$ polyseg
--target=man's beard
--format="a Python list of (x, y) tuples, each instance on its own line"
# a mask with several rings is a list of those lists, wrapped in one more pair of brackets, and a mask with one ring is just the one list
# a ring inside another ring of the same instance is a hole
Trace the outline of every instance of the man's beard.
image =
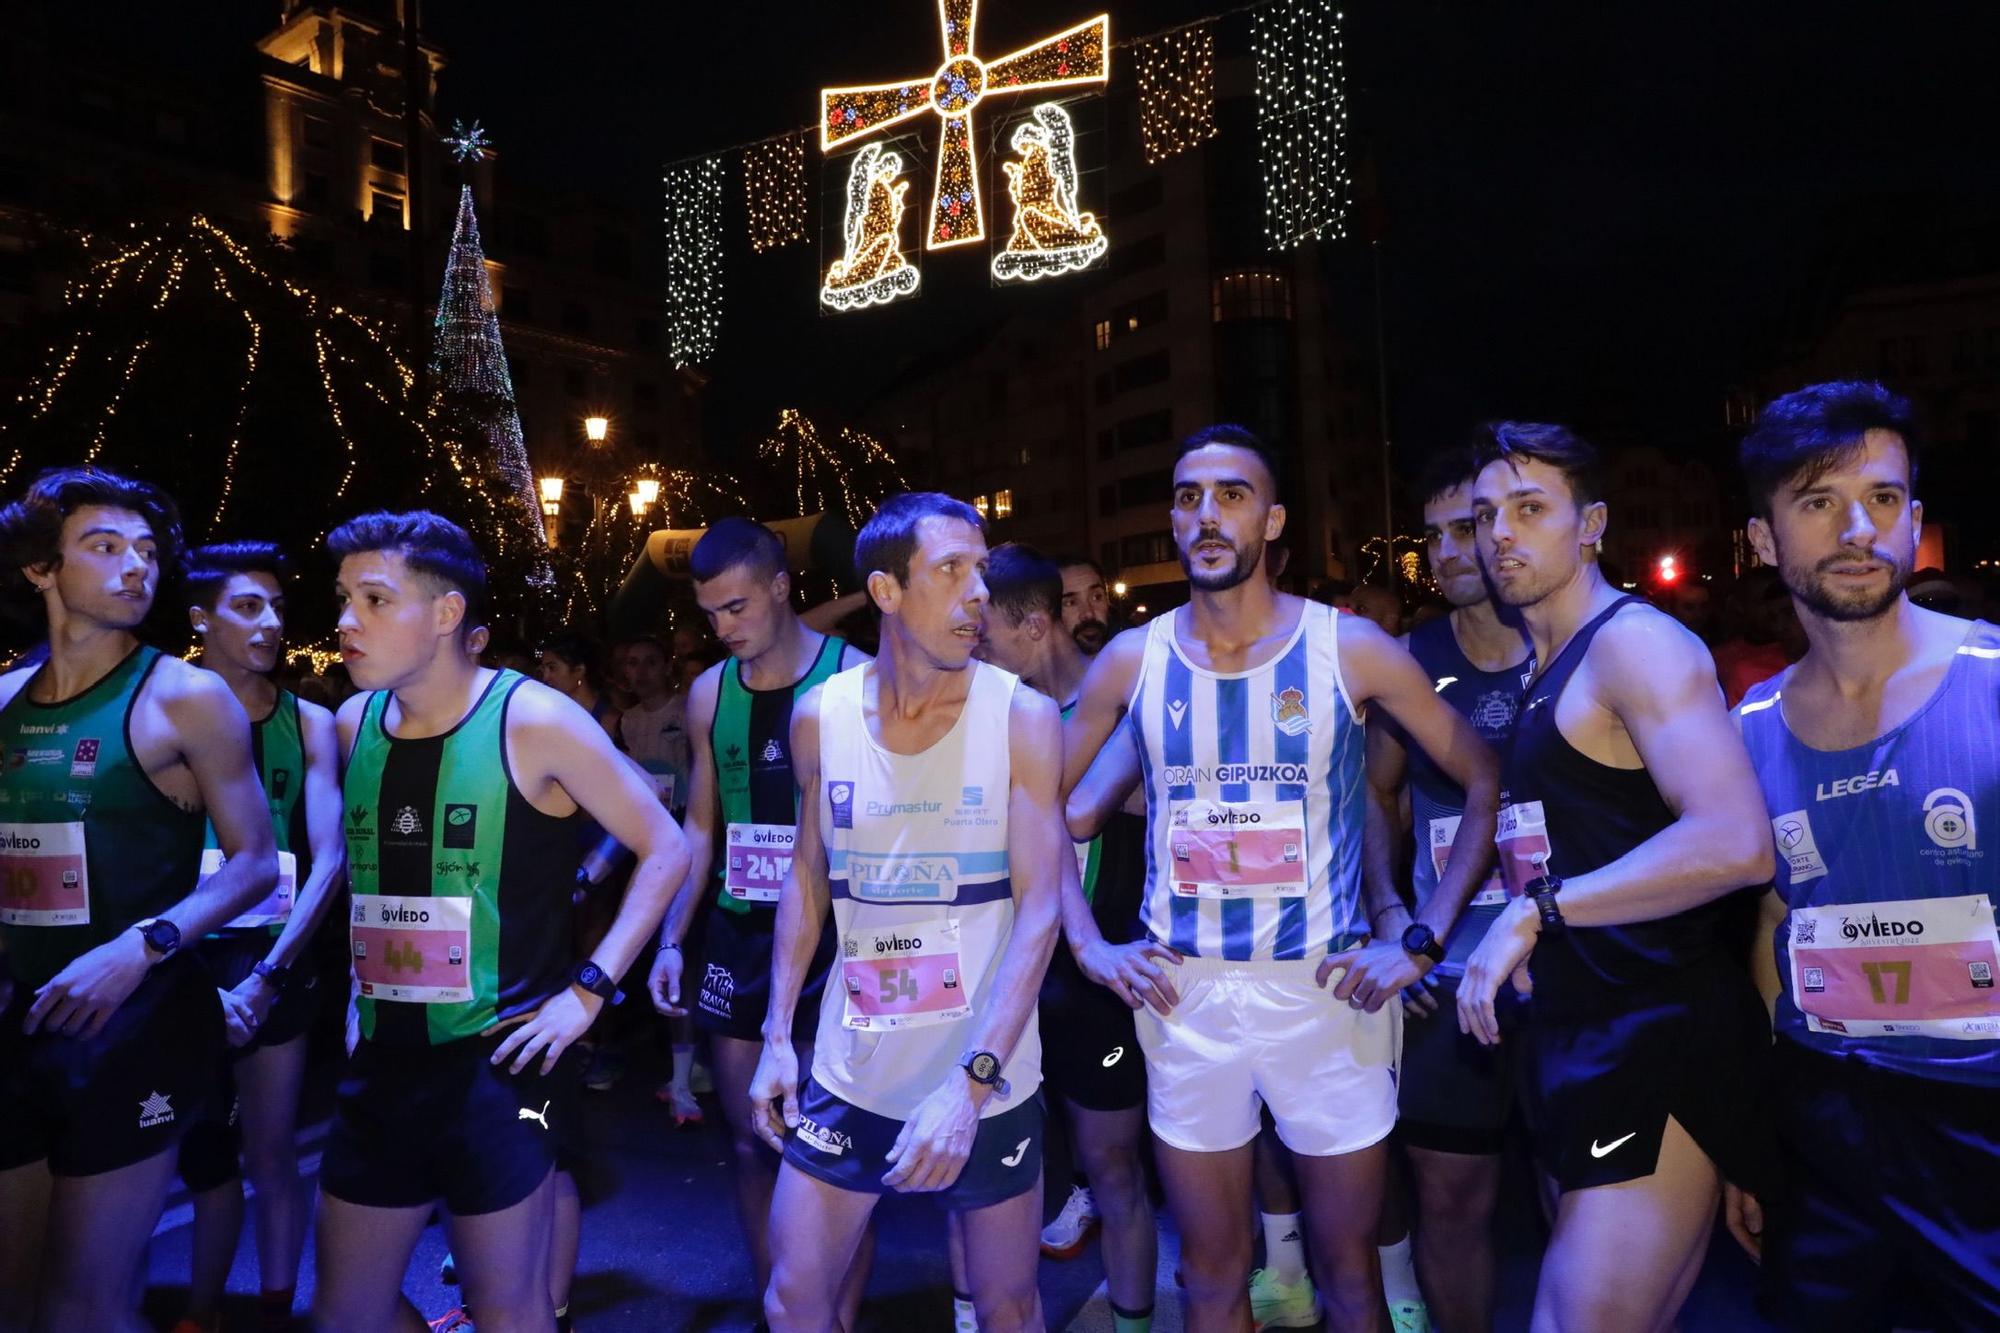
[(1248, 550), (1215, 534), (1206, 534), (1197, 538), (1197, 543), (1216, 541), (1230, 546), (1235, 558), (1229, 569), (1212, 572), (1204, 572), (1197, 570), (1192, 552), (1181, 551), (1180, 561), (1192, 587), (1201, 591), (1220, 592), (1238, 586), (1261, 574), (1264, 562), (1264, 544), (1260, 541)]
[(1844, 596), (1834, 591), (1825, 580), (1822, 571), (1831, 566), (1852, 562), (1857, 558), (1851, 553), (1843, 552), (1808, 566), (1797, 565), (1786, 558), (1780, 546), (1777, 551), (1781, 579), (1789, 591), (1808, 608), (1828, 620), (1839, 622), (1860, 622), (1874, 619), (1888, 612), (1902, 596), (1913, 570), (1914, 548), (1900, 559), (1884, 548), (1872, 547), (1865, 558), (1889, 565), (1889, 582), (1881, 592), (1858, 591)]
[(1087, 655), (1094, 655), (1101, 650), (1108, 641), (1110, 634), (1109, 626), (1104, 620), (1093, 618), (1086, 618), (1078, 621), (1072, 631), (1072, 635), (1079, 649)]

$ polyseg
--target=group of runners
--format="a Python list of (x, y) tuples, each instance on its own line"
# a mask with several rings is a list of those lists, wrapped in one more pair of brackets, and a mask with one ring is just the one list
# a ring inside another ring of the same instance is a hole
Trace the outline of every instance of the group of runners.
[[(1602, 575), (1595, 552), (1610, 521), (1594, 450), (1562, 426), (1503, 422), (1433, 459), (1422, 486), (1431, 569), (1452, 610), (1404, 635), (1278, 590), (1283, 484), (1277, 457), (1242, 427), (1210, 426), (1180, 443), (1170, 495), (1188, 605), (1114, 637), (1099, 571), (987, 537), (977, 511), (939, 493), (894, 496), (862, 528), (854, 556), (881, 629), (877, 656), (800, 621), (779, 539), (748, 519), (715, 524), (692, 551), (693, 594), (726, 651), (681, 702), (686, 788), (661, 756), (640, 765), (572, 694), (477, 664), (487, 576), (473, 540), (433, 514), (366, 514), (331, 532), (343, 660), (360, 692), (333, 716), (273, 686), (287, 583), (274, 547), (206, 547), (184, 560), (199, 666), (142, 647), (136, 632), (183, 553), (173, 504), (155, 488), (88, 468), (47, 473), (0, 514), (0, 567), (47, 616), (47, 654), (0, 679), (0, 1329), (133, 1329), (146, 1243), (177, 1168), (200, 1199), (237, 1173), (222, 1074), (234, 1090), (268, 1317), (289, 1319), (308, 1209), (291, 1145), (313, 989), (301, 956), (329, 909), (348, 915), (349, 1045), (321, 1170), (312, 1315), (322, 1330), (423, 1329), (400, 1285), (422, 1228), (441, 1211), (472, 1321), (490, 1331), (563, 1327), (577, 1203), (566, 1177), (585, 1032), (629, 989), (706, 1032), (743, 1235), (772, 1330), (855, 1329), (882, 1196), (926, 1192), (943, 1204), (962, 1328), (1039, 1329), (1045, 1139), (1059, 1115), (1080, 1180), (1057, 1222), (1094, 1218), (1119, 1333), (1149, 1329), (1160, 1273), (1149, 1159), (1176, 1227), (1188, 1328), (1487, 1329), (1495, 1324), (1495, 1209), (1510, 1121), (1525, 1122), (1551, 1228), (1532, 1313), (1536, 1330), (1670, 1329), (1702, 1266), (1718, 1217), (1761, 1264), (1765, 1308), (1787, 1328), (2000, 1327), (1999, 959), (1980, 822), (2000, 829), (2000, 632), (1912, 606), (1920, 435), (1908, 404), (1878, 384), (1813, 385), (1770, 404), (1742, 443), (1753, 547), (1790, 590), (1810, 648), (1730, 713), (1700, 640)], [(633, 865), (578, 962), (570, 942), (579, 865), (608, 839)]]

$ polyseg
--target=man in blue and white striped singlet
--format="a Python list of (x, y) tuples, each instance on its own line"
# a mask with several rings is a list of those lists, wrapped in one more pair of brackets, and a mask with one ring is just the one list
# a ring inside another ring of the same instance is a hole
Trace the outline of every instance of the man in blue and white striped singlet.
[(1142, 914), (1149, 937), (1178, 956), (1161, 988), (1169, 1010), (1138, 1009), (1137, 1026), (1147, 1065), (1149, 1115), (1170, 1205), (1180, 1228), (1190, 1327), (1242, 1327), (1249, 1321), (1251, 1149), (1267, 1105), (1294, 1159), (1305, 1198), (1306, 1226), (1332, 1329), (1374, 1329), (1383, 1309), (1375, 1235), (1386, 1171), (1386, 1137), (1395, 1123), (1400, 1005), (1390, 1001), (1444, 957), (1441, 941), (1486, 870), (1482, 856), (1454, 860), (1439, 891), (1401, 938), (1373, 939), (1368, 921), (1401, 903), (1363, 901), (1363, 709), (1379, 703), (1466, 793), (1467, 845), (1484, 847), (1497, 814), (1497, 761), (1466, 720), (1436, 695), (1423, 668), (1372, 623), (1275, 591), (1262, 574), (1265, 550), (1286, 522), (1271, 451), (1241, 426), (1211, 426), (1184, 441), (1175, 468), (1170, 522), (1193, 593), (1190, 606), (1118, 637), (1094, 662), (1065, 731), (1065, 786), (1074, 788), (1112, 732), (1129, 719), (1141, 754), (1148, 813), (1147, 874)]
[(1732, 1231), (1762, 1263), (1783, 1326), (1819, 1330), (1888, 1328), (1917, 1291), (1947, 1329), (2000, 1329), (2000, 1031), (2000, 951), (1988, 840), (2000, 829), (2000, 629), (1918, 608), (1906, 596), (1923, 515), (1916, 498), (1918, 429), (1910, 403), (1875, 383), (1813, 385), (1772, 402), (1740, 449), (1754, 511), (1748, 533), (1761, 559), (1779, 569), (1811, 646), (1800, 662), (1748, 692), (1736, 715), (1769, 806), (1777, 866), (1751, 965), (1775, 1017), (1777, 1075), (1772, 1082), (1781, 1171), (1766, 1221), (1759, 1199), (1731, 1188), (1726, 1213)]
[[(772, 1273), (764, 1313), (781, 1333), (833, 1328), (840, 1289), (875, 1205), (886, 1191), (932, 1193), (963, 1222), (969, 1284), (981, 1328), (1014, 1330), (1043, 1326), (1036, 1281), (1041, 1220), (1041, 1075), (1035, 999), (1059, 932), (1060, 877), (1076, 864), (1059, 815), (1061, 732), (1057, 705), (1007, 672), (974, 659), (987, 601), (984, 526), (976, 510), (941, 494), (917, 493), (889, 499), (856, 538), (856, 564), (882, 617), (881, 656), (818, 685), (794, 706), (791, 753), (802, 797), (791, 870), (780, 891), (763, 1053), (749, 1092), (757, 1132), (785, 1155), (769, 1214)], [(829, 912), (839, 941), (823, 992), (809, 1078), (802, 1081), (792, 1041), (793, 1013)]]

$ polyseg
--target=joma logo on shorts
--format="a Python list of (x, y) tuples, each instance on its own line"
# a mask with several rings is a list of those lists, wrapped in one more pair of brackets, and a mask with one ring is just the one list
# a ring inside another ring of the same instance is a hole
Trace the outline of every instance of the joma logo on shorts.
[(1875, 770), (1848, 778), (1836, 779), (1830, 783), (1820, 783), (1816, 788), (1816, 800), (1820, 801), (1858, 794), (1880, 787), (1901, 786), (1896, 769)]

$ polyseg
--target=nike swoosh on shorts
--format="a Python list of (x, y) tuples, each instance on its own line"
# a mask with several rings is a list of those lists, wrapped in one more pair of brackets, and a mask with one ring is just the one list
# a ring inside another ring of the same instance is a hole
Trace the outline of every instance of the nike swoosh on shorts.
[(1603, 1158), (1637, 1135), (1634, 1130), (1606, 1145), (1599, 1145), (1594, 1139), (1591, 1148), (1591, 1155), (1595, 1158)]

